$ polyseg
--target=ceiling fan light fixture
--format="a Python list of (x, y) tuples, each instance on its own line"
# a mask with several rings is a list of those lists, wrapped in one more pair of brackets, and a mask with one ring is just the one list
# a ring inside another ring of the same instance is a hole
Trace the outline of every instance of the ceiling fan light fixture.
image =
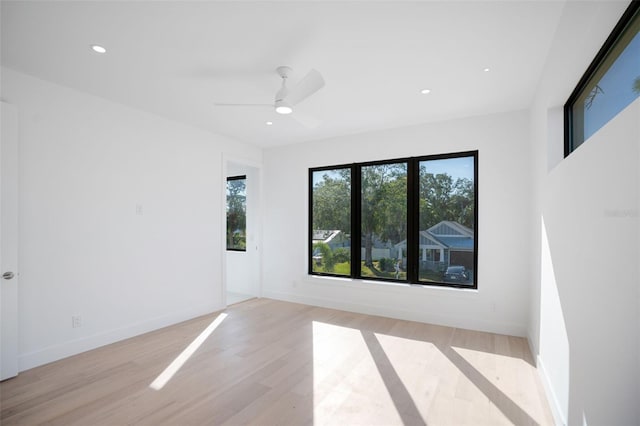
[(283, 100), (279, 100), (275, 102), (275, 109), (277, 113), (285, 115), (288, 114), (292, 113), (293, 111), (292, 107), (286, 102)]
[(280, 107), (276, 107), (276, 112), (280, 114), (286, 115), (292, 113), (292, 108), (288, 106), (278, 106)]
[(106, 48), (100, 45), (94, 44), (92, 45), (90, 45), (90, 47), (94, 52), (99, 53), (101, 54), (106, 53)]

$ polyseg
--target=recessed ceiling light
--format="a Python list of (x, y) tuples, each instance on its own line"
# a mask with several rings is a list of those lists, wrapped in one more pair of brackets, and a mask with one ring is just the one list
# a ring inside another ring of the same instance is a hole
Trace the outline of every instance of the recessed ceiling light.
[(422, 89), (421, 92), (423, 94), (428, 94), (432, 91), (429, 89)]
[(90, 46), (93, 51), (97, 53), (106, 53), (106, 48), (102, 47), (104, 46), (96, 45), (92, 45)]
[(274, 125), (273, 124), (273, 122), (269, 121), (268, 120), (265, 124), (268, 126)]
[(484, 68), (483, 71), (485, 72), (489, 72), (490, 70), (490, 68)]

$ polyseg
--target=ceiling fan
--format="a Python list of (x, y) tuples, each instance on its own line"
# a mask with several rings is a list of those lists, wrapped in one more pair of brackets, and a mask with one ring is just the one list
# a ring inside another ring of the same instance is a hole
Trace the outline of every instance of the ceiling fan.
[[(277, 113), (285, 115), (293, 113), (293, 107), (321, 89), (325, 84), (323, 77), (317, 70), (313, 69), (292, 88), (287, 87), (287, 80), (293, 69), (287, 66), (281, 66), (276, 69), (277, 74), (281, 77), (282, 81), (281, 87), (275, 95), (275, 99), (273, 104), (259, 103), (215, 103), (216, 106), (227, 107), (273, 107)], [(317, 120), (307, 118), (304, 120), (297, 120), (310, 127), (315, 127), (318, 123), (312, 123)], [(301, 118), (297, 112), (297, 119)]]

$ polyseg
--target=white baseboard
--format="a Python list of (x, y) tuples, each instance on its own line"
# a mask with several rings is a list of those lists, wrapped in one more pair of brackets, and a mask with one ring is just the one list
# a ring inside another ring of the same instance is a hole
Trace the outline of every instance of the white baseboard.
[(203, 305), (196, 308), (191, 308), (143, 321), (123, 327), (102, 332), (92, 335), (52, 345), (39, 350), (19, 355), (19, 371), (23, 371), (71, 356), (106, 345), (152, 331), (187, 320), (224, 309), (225, 306)]
[(374, 315), (405, 320), (466, 329), (522, 337), (526, 336), (526, 326), (519, 324), (510, 324), (476, 318), (470, 319), (434, 314), (424, 311), (420, 312), (404, 310), (386, 306), (382, 306), (351, 302), (314, 296), (305, 296), (284, 292), (264, 291), (263, 297), (315, 306), (342, 310), (370, 315)]
[(556, 426), (566, 426), (567, 423), (565, 419), (552, 386), (542, 360), (539, 355), (536, 358), (536, 366), (542, 381), (544, 390), (552, 412)]

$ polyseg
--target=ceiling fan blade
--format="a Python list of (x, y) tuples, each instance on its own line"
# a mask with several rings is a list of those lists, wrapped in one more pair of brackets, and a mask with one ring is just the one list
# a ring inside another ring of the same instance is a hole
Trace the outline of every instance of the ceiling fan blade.
[(265, 106), (273, 108), (273, 104), (253, 103), (214, 103), (215, 106), (230, 107), (265, 107)]
[(291, 118), (303, 126), (310, 129), (314, 129), (318, 127), (322, 124), (321, 120), (315, 117), (302, 113), (295, 111), (291, 114)]
[(322, 88), (326, 84), (321, 74), (317, 70), (313, 69), (295, 86), (291, 89), (285, 99), (289, 104), (294, 105), (302, 101)]

